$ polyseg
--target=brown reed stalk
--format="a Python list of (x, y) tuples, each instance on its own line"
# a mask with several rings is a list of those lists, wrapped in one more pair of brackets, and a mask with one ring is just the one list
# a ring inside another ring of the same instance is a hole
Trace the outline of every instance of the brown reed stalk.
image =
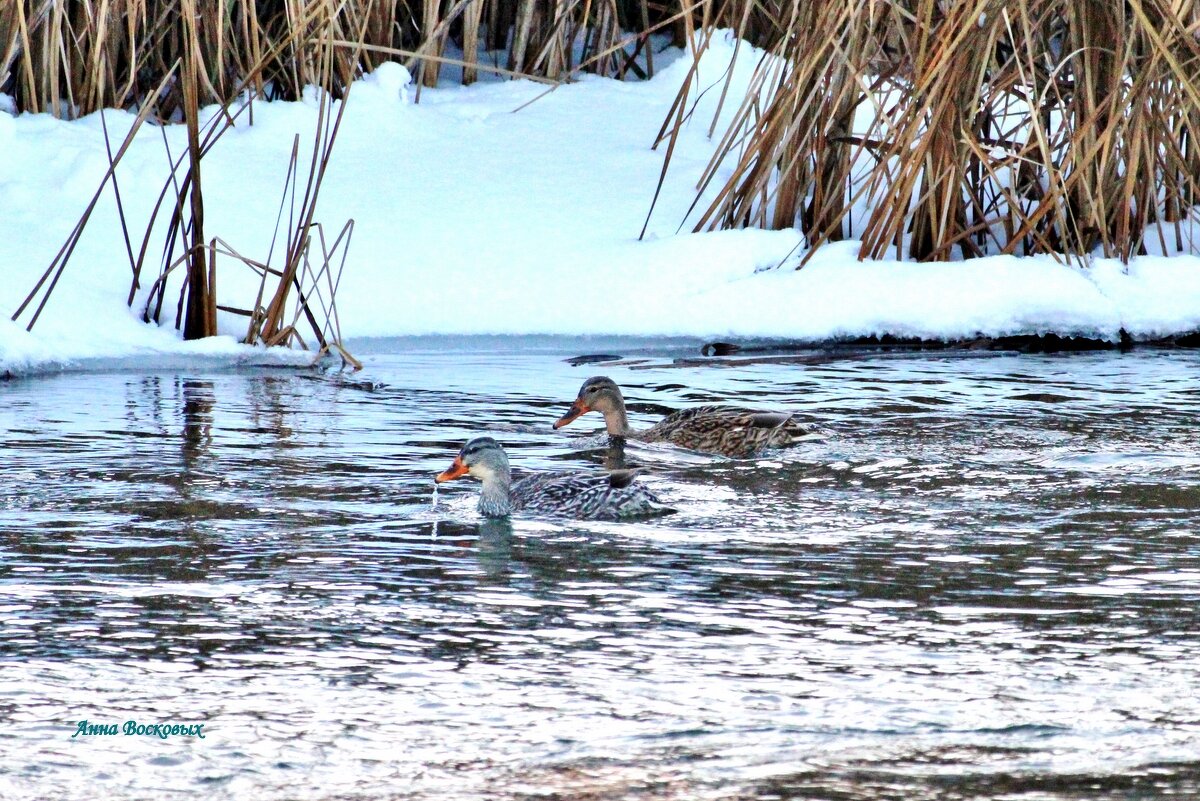
[(187, 185), (189, 202), (191, 243), (187, 253), (187, 314), (184, 322), (183, 333), (185, 341), (216, 335), (216, 306), (214, 289), (210, 284), (204, 233), (204, 207), (201, 176), (202, 153), (201, 149), (199, 111), (200, 76), (204, 69), (194, 0), (181, 0), (183, 7), (183, 55), (181, 73), (184, 118), (187, 131), (189, 164)]
[(479, 45), (479, 31), (484, 8), (484, 0), (469, 0), (463, 12), (463, 40), (464, 62), (462, 84), (467, 85), (474, 83), (478, 78), (478, 71), (475, 66)]

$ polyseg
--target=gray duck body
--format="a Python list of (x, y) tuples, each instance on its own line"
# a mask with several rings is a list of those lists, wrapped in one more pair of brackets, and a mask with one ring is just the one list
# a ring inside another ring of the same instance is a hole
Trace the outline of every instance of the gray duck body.
[(468, 474), (480, 479), (482, 486), (477, 509), (486, 517), (504, 517), (516, 512), (587, 519), (620, 519), (668, 514), (676, 511), (663, 504), (656, 495), (644, 486), (635, 482), (635, 471), (621, 470), (603, 474), (533, 473), (513, 482), (507, 456), (498, 442), (490, 437), (476, 437), (464, 445), (451, 468), (439, 475), (437, 481), (451, 480)]
[(583, 519), (619, 519), (666, 514), (675, 511), (666, 506), (651, 490), (634, 481), (634, 471), (618, 471), (610, 474), (593, 474), (541, 473), (524, 477), (512, 485), (510, 496), (514, 509), (549, 515), (563, 515)]

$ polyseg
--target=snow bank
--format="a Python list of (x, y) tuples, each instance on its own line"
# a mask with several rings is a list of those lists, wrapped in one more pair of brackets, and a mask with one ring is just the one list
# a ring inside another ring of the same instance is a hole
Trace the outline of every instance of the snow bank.
[[(1122, 327), (1135, 336), (1157, 336), (1200, 328), (1200, 260), (1188, 257), (1136, 259), (1129, 267), (1101, 260), (1085, 271), (1047, 259), (999, 257), (947, 264), (858, 263), (853, 242), (825, 247), (801, 272), (794, 271), (798, 233), (750, 230), (700, 234), (677, 233), (692, 203), (695, 183), (715, 147), (706, 132), (719, 91), (710, 91), (680, 139), (645, 241), (638, 241), (664, 157), (650, 147), (688, 66), (679, 58), (648, 82), (624, 83), (590, 77), (548, 93), (543, 85), (520, 81), (423, 89), (418, 104), (404, 68), (389, 63), (354, 86), (318, 208), (318, 218), (334, 231), (353, 217), (355, 234), (338, 300), (346, 336), (452, 333), (526, 333), (813, 337), (885, 334), (941, 338), (1052, 332), (1114, 338)], [(99, 114), (74, 122), (0, 112), (0, 311), (5, 319), (15, 310), (68, 235), (108, 165)], [(244, 352), (230, 340), (186, 346), (173, 329), (140, 323), (145, 286), (132, 312), (125, 305), (131, 268), (111, 192), (107, 193), (33, 334), (7, 322), (0, 324), (0, 370), (26, 370), (83, 359), (144, 353)], [(293, 135), (310, 146), (318, 105), (310, 96), (297, 103), (256, 104), (253, 125), (238, 125), (204, 161), (207, 233), (260, 260), (268, 253)], [(146, 220), (166, 174), (162, 129), (145, 126), (117, 172), (129, 220)], [(217, 278), (220, 303), (248, 306), (258, 283), (245, 269), (226, 266)], [(730, 63), (732, 41), (716, 41), (705, 56), (700, 83), (720, 82)], [(106, 112), (114, 147), (129, 129), (131, 114)], [(734, 87), (745, 86), (757, 54), (743, 54), (734, 68)], [(184, 149), (183, 129), (164, 130), (173, 154)], [(221, 320), (222, 332), (239, 336), (245, 325), (233, 317)], [(170, 288), (163, 321), (173, 322), (178, 283)]]

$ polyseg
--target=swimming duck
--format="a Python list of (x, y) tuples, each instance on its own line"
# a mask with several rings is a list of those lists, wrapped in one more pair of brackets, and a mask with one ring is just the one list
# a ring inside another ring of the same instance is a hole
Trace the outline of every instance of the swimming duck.
[(435, 478), (440, 483), (470, 475), (482, 481), (482, 489), (477, 509), (486, 517), (505, 517), (517, 511), (591, 519), (611, 519), (666, 514), (676, 511), (664, 505), (649, 489), (633, 482), (637, 471), (623, 470), (604, 474), (582, 475), (558, 473), (542, 473), (530, 475), (513, 483), (508, 458), (501, 445), (492, 437), (482, 436), (471, 439), (463, 446), (450, 467)]
[(608, 434), (615, 438), (628, 438), (646, 442), (668, 442), (684, 448), (735, 457), (749, 457), (764, 449), (786, 447), (814, 431), (795, 420), (790, 413), (752, 410), (727, 405), (707, 405), (671, 413), (649, 429), (637, 431), (630, 428), (623, 396), (617, 384), (607, 377), (599, 376), (585, 381), (570, 409), (554, 425), (555, 429), (563, 427), (589, 411), (598, 411), (603, 414)]

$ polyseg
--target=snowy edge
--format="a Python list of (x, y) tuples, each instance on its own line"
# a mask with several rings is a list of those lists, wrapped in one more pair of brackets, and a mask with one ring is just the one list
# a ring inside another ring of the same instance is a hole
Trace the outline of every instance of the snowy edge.
[[(711, 92), (681, 135), (644, 240), (639, 241), (664, 156), (650, 147), (689, 64), (679, 57), (648, 81), (622, 83), (590, 76), (552, 92), (524, 80), (425, 89), (417, 105), (404, 67), (387, 63), (354, 85), (318, 210), (333, 232), (348, 218), (357, 224), (338, 300), (343, 332), (347, 338), (425, 335), (521, 334), (775, 339), (816, 343), (876, 336), (941, 342), (1046, 334), (1117, 342), (1123, 332), (1137, 341), (1167, 338), (1200, 330), (1200, 257), (1145, 256), (1122, 262), (1092, 258), (1082, 268), (1047, 257), (999, 256), (945, 263), (857, 260), (858, 242), (826, 244), (799, 270), (801, 236), (797, 231), (736, 230), (685, 234), (696, 183), (716, 144), (706, 133), (718, 92)], [(116, 360), (196, 360), (226, 364), (307, 364), (312, 355), (237, 345), (245, 320), (223, 316), (220, 338), (185, 344), (173, 328), (140, 322), (145, 290), (127, 308), (129, 265), (111, 192), (105, 194), (63, 280), (31, 335), (8, 319), (67, 236), (108, 165), (99, 114), (75, 121), (0, 112), (0, 288), (0, 375), (89, 368)], [(206, 230), (256, 258), (268, 251), (282, 177), (294, 134), (311, 141), (319, 106), (312, 95), (294, 103), (256, 104), (254, 126), (239, 125), (205, 161)], [(180, 126), (141, 131), (118, 171), (126, 211), (135, 221), (152, 206), (164, 177), (162, 135), (178, 153), (185, 135)], [(745, 86), (756, 58), (732, 60), (734, 41), (717, 38), (703, 56), (700, 83), (716, 86), (732, 67), (732, 91)], [(257, 279), (231, 271), (218, 276), (223, 298), (253, 297)], [(133, 116), (106, 111), (109, 134), (119, 141)], [(178, 298), (179, 282), (171, 281), (166, 297)]]

